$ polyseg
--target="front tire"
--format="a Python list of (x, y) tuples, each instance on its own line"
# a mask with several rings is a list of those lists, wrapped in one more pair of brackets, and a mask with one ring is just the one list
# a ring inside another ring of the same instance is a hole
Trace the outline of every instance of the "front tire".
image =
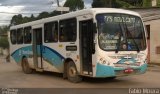
[(82, 77), (78, 75), (78, 73), (75, 65), (73, 61), (69, 61), (71, 62), (68, 62), (67, 67), (67, 76), (68, 80), (74, 83), (77, 83), (82, 81)]
[(30, 68), (27, 58), (23, 58), (22, 61), (22, 68), (23, 72), (27, 74), (30, 74), (34, 71)]

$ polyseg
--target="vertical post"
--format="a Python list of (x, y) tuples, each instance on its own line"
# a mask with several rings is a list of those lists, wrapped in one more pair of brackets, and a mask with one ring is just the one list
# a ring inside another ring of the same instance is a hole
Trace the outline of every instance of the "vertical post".
[(59, 0), (57, 0), (57, 6), (60, 7)]

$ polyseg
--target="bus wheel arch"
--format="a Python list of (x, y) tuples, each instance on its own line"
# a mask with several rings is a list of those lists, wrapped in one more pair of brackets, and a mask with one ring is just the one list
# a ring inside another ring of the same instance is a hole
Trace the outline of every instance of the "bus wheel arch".
[(68, 78), (68, 80), (74, 83), (78, 83), (78, 82), (82, 81), (82, 77), (78, 74), (77, 68), (73, 60), (69, 58), (65, 60), (64, 67), (64, 74), (65, 78)]
[(24, 73), (29, 74), (31, 74), (33, 71), (34, 70), (30, 68), (27, 57), (25, 56), (23, 56), (21, 62), (22, 69)]

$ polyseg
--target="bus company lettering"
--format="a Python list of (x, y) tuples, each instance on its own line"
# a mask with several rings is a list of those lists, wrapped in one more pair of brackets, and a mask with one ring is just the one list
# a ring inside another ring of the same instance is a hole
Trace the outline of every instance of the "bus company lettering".
[(19, 53), (19, 55), (33, 55), (33, 52), (28, 50), (24, 51), (26, 50), (20, 50)]

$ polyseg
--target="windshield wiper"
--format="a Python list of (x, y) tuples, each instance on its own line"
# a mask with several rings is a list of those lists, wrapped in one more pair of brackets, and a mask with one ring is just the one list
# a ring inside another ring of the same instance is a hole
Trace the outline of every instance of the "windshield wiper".
[[(138, 54), (140, 51), (140, 47), (139, 49), (138, 45), (132, 35), (130, 31), (129, 31), (127, 26), (125, 22), (125, 26), (127, 31), (130, 35), (133, 40), (134, 43), (137, 49)], [(127, 37), (129, 36), (125, 37), (128, 39)], [(124, 22), (123, 23), (124, 25)], [(127, 42), (127, 44), (128, 44), (128, 43)]]
[(121, 37), (123, 33), (122, 28), (119, 22), (120, 31), (121, 31), (118, 41), (117, 48), (115, 51), (115, 53), (118, 53), (121, 42)]

